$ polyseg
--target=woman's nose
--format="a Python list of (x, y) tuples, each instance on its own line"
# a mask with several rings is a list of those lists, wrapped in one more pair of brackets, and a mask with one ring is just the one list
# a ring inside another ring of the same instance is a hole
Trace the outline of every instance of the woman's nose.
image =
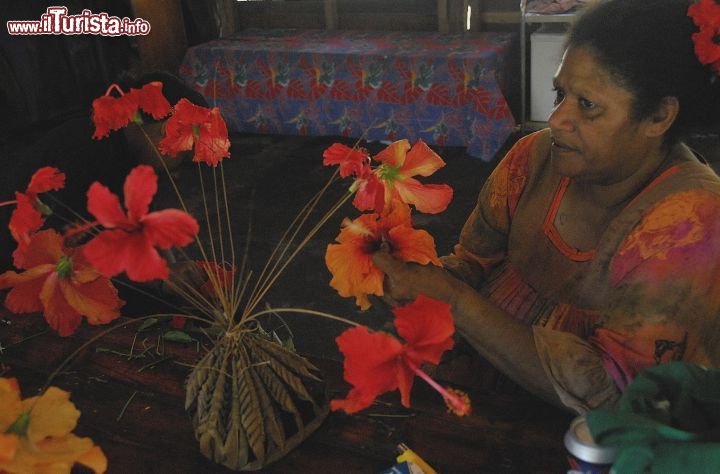
[(551, 129), (555, 130), (572, 131), (574, 127), (572, 114), (569, 105), (565, 99), (563, 99), (555, 105), (548, 119), (548, 124)]

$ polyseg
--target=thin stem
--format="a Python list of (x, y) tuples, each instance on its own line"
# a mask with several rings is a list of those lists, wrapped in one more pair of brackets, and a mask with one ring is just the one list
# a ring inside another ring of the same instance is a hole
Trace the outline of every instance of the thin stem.
[(142, 125), (138, 125), (138, 126), (153, 150), (164, 169), (175, 192), (181, 206), (185, 212), (188, 212), (181, 194), (178, 188), (162, 155), (159, 151), (155, 144), (149, 136)]
[[(163, 167), (168, 178), (173, 188), (181, 206), (184, 212), (189, 213), (183, 199), (178, 187), (162, 155), (143, 127), (139, 126), (141, 131), (150, 145)], [(194, 238), (203, 259), (208, 260), (205, 250), (197, 233)]]
[(124, 93), (120, 87), (115, 83), (114, 83), (110, 85), (106, 91), (105, 96), (108, 96), (111, 92), (114, 89), (118, 91), (121, 96), (125, 95), (124, 94)]
[[(231, 264), (234, 269), (236, 262), (235, 249), (231, 221), (226, 184), (223, 162), (220, 162), (221, 184), (222, 182), (225, 211), (227, 221), (228, 239), (230, 244), (231, 260)], [(235, 294), (235, 280), (234, 276), (231, 280), (231, 284), (228, 293), (230, 297), (229, 306), (231, 308), (235, 306), (235, 302), (233, 298)]]
[(225, 262), (224, 240), (223, 235), (223, 224), (220, 209), (220, 202), (218, 181), (217, 172), (217, 168), (213, 166), (212, 170), (213, 174), (213, 182), (216, 213), (217, 227), (217, 232), (220, 250), (221, 262)]
[(246, 321), (253, 319), (266, 314), (281, 313), (300, 313), (314, 315), (342, 322), (352, 326), (360, 326), (360, 324), (351, 320), (334, 315), (333, 314), (319, 311), (302, 308), (268, 308), (254, 313), (248, 317)]
[(251, 303), (246, 310), (245, 313), (253, 311), (256, 306), (269, 290), (285, 269), (293, 260), (304, 247), (314, 236), (330, 217), (352, 197), (352, 193), (347, 192), (345, 196), (338, 201), (320, 220), (308, 233), (304, 238), (267, 283), (265, 286)]
[(120, 413), (116, 419), (116, 422), (119, 422), (123, 416), (126, 410), (131, 402), (137, 394), (138, 392), (136, 389), (126, 402), (123, 407)]
[(17, 204), (17, 200), (9, 200), (11, 201), (0, 202), (0, 207), (16, 204)]

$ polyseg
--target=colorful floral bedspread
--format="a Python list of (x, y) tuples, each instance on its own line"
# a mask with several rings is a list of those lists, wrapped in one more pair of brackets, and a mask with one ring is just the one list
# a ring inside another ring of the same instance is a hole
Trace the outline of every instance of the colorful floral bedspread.
[(204, 43), (188, 49), (180, 70), (181, 76), (206, 97), (210, 105), (218, 105), (232, 132), (304, 135), (334, 135), (384, 141), (406, 138), (413, 142), (420, 138), (431, 145), (466, 146), (469, 154), (489, 161), (509, 135), (516, 124), (501, 90), (505, 56), (514, 35), (510, 33), (480, 33), (447, 35), (431, 32), (389, 32), (274, 29), (270, 30), (248, 30), (233, 38)]

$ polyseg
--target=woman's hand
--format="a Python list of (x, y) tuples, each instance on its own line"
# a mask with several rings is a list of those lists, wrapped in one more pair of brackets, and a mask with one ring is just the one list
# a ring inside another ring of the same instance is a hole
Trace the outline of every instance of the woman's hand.
[(386, 302), (393, 306), (413, 301), (420, 293), (435, 299), (441, 300), (453, 305), (460, 286), (464, 284), (455, 278), (440, 267), (433, 265), (420, 265), (412, 263), (405, 263), (395, 259), (387, 250), (380, 250), (373, 255), (373, 263), (385, 273), (384, 288)]

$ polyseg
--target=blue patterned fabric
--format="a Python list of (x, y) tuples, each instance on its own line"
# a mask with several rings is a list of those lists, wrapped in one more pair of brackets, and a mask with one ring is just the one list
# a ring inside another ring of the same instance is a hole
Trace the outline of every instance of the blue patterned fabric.
[(390, 141), (407, 137), (412, 143), (421, 138), (430, 145), (466, 146), (469, 154), (489, 161), (509, 135), (516, 124), (501, 90), (504, 55), (514, 37), (513, 33), (473, 33), (446, 35), (430, 32), (396, 32), (275, 29), (271, 30), (246, 30), (236, 37), (200, 44), (188, 50), (180, 70), (182, 78), (204, 95), (210, 104), (220, 108), (231, 132), (270, 133), (298, 135), (364, 137), (370, 141)]

